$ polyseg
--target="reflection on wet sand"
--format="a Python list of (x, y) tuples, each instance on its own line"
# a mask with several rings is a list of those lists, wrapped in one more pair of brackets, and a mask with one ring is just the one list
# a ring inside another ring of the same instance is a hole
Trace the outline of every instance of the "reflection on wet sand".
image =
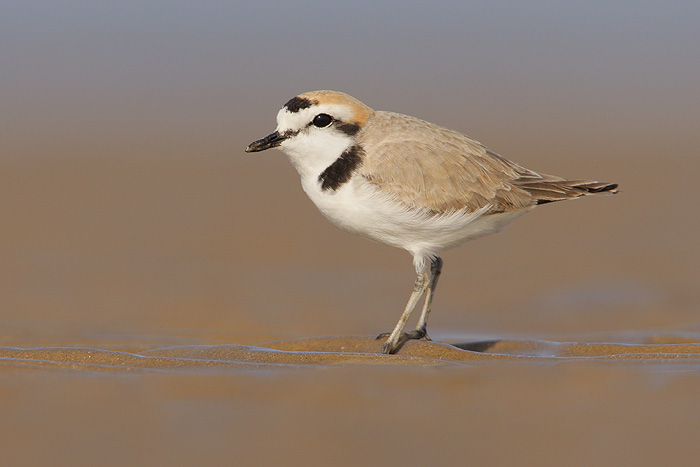
[(55, 347), (24, 349), (6, 347), (0, 348), (0, 364), (4, 367), (59, 367), (97, 371), (150, 370), (179, 371), (218, 368), (222, 370), (252, 370), (256, 368), (267, 369), (271, 366), (318, 365), (334, 365), (368, 363), (395, 365), (469, 365), (476, 361), (510, 360), (524, 363), (545, 361), (560, 362), (579, 360), (633, 359), (672, 362), (681, 360), (686, 364), (700, 365), (700, 336), (692, 343), (685, 335), (681, 344), (675, 336), (655, 337), (653, 343), (628, 344), (600, 343), (564, 343), (536, 340), (495, 340), (447, 344), (429, 341), (407, 341), (402, 345), (398, 354), (392, 356), (380, 354), (381, 342), (372, 337), (354, 336), (341, 336), (281, 341), (259, 346), (229, 345), (191, 345), (160, 348), (138, 352), (111, 351), (92, 348)]

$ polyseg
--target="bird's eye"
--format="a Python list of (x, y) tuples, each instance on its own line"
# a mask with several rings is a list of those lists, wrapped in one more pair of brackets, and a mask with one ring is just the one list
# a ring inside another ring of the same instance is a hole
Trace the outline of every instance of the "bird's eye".
[(314, 126), (321, 128), (327, 127), (331, 124), (333, 120), (331, 116), (327, 114), (322, 113), (315, 116), (312, 122)]

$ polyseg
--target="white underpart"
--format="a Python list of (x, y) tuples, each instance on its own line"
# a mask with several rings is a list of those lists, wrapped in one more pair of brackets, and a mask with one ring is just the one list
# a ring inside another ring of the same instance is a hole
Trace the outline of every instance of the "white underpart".
[(321, 189), (318, 180), (312, 177), (302, 178), (302, 186), (307, 194), (324, 216), (336, 225), (350, 232), (376, 241), (407, 250), (413, 255), (414, 265), (417, 272), (427, 270), (430, 257), (438, 256), (441, 251), (455, 247), (467, 241), (497, 232), (527, 211), (521, 211), (484, 215), (491, 207), (487, 206), (473, 212), (460, 211), (438, 215), (413, 209), (385, 195), (361, 177), (357, 176), (335, 191)]

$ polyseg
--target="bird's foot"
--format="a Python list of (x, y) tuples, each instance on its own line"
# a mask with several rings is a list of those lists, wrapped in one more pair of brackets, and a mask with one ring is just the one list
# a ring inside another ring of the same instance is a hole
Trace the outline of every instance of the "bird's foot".
[(392, 354), (397, 350), (398, 346), (398, 342), (392, 345), (388, 340), (387, 342), (386, 342), (382, 345), (381, 349), (381, 353), (384, 354)]
[(402, 337), (407, 340), (411, 339), (422, 340), (430, 341), (431, 340), (427, 333), (427, 328), (423, 327), (403, 334)]
[[(412, 331), (408, 332), (403, 332), (400, 336), (399, 341), (412, 340), (412, 339), (419, 340), (431, 340), (427, 333), (427, 331), (424, 327), (420, 329), (416, 329)], [(388, 337), (392, 334), (389, 332), (385, 332), (380, 334), (376, 337), (377, 340)]]
[[(426, 327), (422, 327), (409, 332), (402, 332), (397, 342), (393, 343), (389, 341), (385, 342), (382, 347), (381, 353), (388, 354), (392, 354), (398, 349), (399, 345), (408, 340), (431, 340), (427, 333)], [(377, 336), (376, 340), (389, 337), (392, 333), (386, 332)]]

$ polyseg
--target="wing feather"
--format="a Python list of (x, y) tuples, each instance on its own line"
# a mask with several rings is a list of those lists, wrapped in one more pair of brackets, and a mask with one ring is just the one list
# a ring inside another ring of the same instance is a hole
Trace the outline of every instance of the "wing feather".
[(460, 133), (402, 114), (377, 111), (359, 135), (366, 157), (358, 172), (380, 191), (412, 208), (438, 213), (445, 213), (463, 210), (471, 213), (488, 205), (488, 214), (527, 209), (539, 204), (605, 192), (616, 193), (617, 184), (583, 180), (568, 180), (531, 171), (490, 151), (480, 143)]
[(375, 185), (377, 189), (414, 208), (440, 213), (462, 210), (473, 212), (487, 205), (491, 206), (489, 213), (503, 212), (533, 206), (535, 202), (529, 193), (511, 182), (522, 177), (536, 177), (537, 174), (490, 152), (478, 142), (464, 135), (412, 117), (388, 112), (376, 112), (372, 119), (363, 132), (360, 143), (368, 155), (359, 170), (360, 174)]

